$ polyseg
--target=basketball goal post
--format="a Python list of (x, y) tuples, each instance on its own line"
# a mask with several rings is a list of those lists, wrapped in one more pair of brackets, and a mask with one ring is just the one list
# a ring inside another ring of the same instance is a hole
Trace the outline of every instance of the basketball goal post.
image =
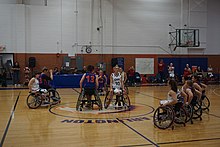
[(169, 32), (170, 40), (170, 41), (169, 47), (174, 49), (172, 50), (175, 51), (177, 47), (198, 47), (200, 46), (199, 37), (199, 29), (176, 29), (173, 31)]

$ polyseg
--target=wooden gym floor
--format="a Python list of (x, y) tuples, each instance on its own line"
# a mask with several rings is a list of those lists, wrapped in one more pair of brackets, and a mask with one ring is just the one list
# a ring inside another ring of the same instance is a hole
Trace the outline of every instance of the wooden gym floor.
[[(202, 115), (203, 120), (194, 120), (194, 124), (187, 123), (185, 128), (184, 126), (175, 124), (174, 131), (170, 128), (166, 130), (161, 130), (154, 127), (152, 118), (153, 112), (158, 106), (159, 100), (166, 98), (168, 88), (167, 86), (131, 87), (129, 89), (129, 94), (132, 105), (132, 110), (123, 112), (116, 112), (92, 111), (76, 112), (75, 107), (79, 89), (57, 89), (62, 99), (61, 104), (51, 108), (43, 107), (33, 110), (28, 108), (26, 104), (26, 98), (28, 94), (28, 90), (26, 89), (0, 90), (0, 128), (1, 146), (8, 147), (24, 147), (29, 146), (33, 147), (38, 146), (52, 147), (94, 146), (175, 146), (219, 146), (220, 142), (220, 85), (210, 85), (207, 91), (207, 95), (211, 101), (210, 113), (206, 112)], [(102, 101), (104, 98), (102, 95)]]

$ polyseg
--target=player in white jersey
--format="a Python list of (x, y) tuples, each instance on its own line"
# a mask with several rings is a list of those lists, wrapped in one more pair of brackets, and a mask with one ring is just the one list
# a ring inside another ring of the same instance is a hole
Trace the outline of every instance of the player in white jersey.
[(38, 72), (35, 72), (33, 77), (30, 81), (29, 80), (28, 87), (31, 93), (41, 92), (45, 93), (48, 91), (45, 89), (41, 89), (39, 86), (39, 82), (40, 74), (42, 73)]
[(124, 89), (124, 85), (121, 74), (120, 74), (118, 65), (117, 65), (112, 69), (115, 71), (111, 74), (110, 79), (110, 89), (111, 87), (110, 92), (110, 99), (112, 100), (114, 94), (119, 94), (123, 91), (121, 90)]

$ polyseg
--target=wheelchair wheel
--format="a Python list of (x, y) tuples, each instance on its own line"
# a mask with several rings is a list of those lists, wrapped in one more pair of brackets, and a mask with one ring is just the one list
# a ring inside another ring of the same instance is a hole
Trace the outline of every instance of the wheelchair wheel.
[(123, 97), (124, 105), (125, 106), (128, 108), (130, 108), (130, 99), (128, 95), (124, 95)]
[(202, 117), (202, 102), (201, 101), (197, 101), (197, 103), (193, 105), (193, 119), (201, 118), (199, 119), (202, 120), (201, 115)]
[(76, 108), (77, 111), (82, 111), (82, 107), (81, 103), (82, 105), (83, 96), (84, 94), (82, 93), (84, 92), (80, 93), (77, 101)]
[(175, 114), (174, 122), (178, 124), (184, 124), (184, 127), (187, 120), (187, 115), (185, 109), (182, 107), (180, 107), (179, 110), (176, 111)]
[(129, 94), (129, 90), (127, 86), (125, 86), (126, 93)]
[(159, 107), (155, 110), (153, 118), (154, 125), (160, 129), (166, 129), (168, 128), (173, 124), (174, 120), (174, 113), (173, 109), (169, 106), (165, 106), (163, 107)]
[(102, 103), (99, 95), (96, 91), (95, 99), (99, 108), (99, 110), (102, 110)]
[(61, 101), (59, 100), (61, 99), (58, 92), (54, 89), (48, 89), (48, 94), (50, 99), (51, 99), (55, 102)]
[(104, 102), (104, 108), (107, 109), (110, 104), (110, 92), (109, 90), (106, 94), (106, 96)]
[(41, 107), (42, 100), (40, 95), (30, 94), (29, 94), (26, 101), (27, 104), (30, 109), (35, 109), (39, 107), (40, 105)]
[(191, 105), (185, 105), (184, 108), (186, 112), (187, 117), (186, 122), (192, 121), (191, 122), (192, 123), (193, 123), (192, 120), (193, 114), (193, 109)]
[(208, 97), (206, 96), (205, 95), (202, 99), (202, 110), (208, 110), (209, 112), (210, 102), (210, 101)]

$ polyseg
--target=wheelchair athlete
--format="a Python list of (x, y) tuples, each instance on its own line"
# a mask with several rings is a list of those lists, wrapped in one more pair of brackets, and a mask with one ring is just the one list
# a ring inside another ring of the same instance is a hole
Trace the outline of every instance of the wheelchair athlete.
[(84, 94), (86, 97), (88, 102), (86, 106), (86, 107), (90, 107), (91, 109), (92, 105), (91, 99), (92, 95), (97, 95), (96, 89), (98, 88), (98, 78), (96, 74), (94, 72), (94, 66), (90, 65), (87, 68), (87, 73), (85, 73), (82, 77), (80, 81), (80, 89), (81, 93), (84, 92)]
[(168, 85), (169, 83), (170, 89), (168, 93), (168, 96), (166, 100), (161, 100), (160, 103), (160, 107), (159, 107), (155, 110), (153, 119), (154, 123), (154, 125), (161, 129), (168, 129), (171, 125), (173, 130), (173, 126), (172, 125), (174, 122), (178, 124), (184, 124), (185, 127), (186, 118), (187, 119), (185, 110), (182, 108), (183, 104), (183, 102), (181, 94), (178, 90), (176, 81), (172, 79), (170, 79)]
[(195, 75), (192, 77), (193, 85), (201, 94), (202, 92), (202, 97), (205, 93), (205, 89), (207, 88), (207, 85), (200, 82), (199, 77), (200, 76)]
[(99, 95), (104, 95), (104, 93), (106, 89), (107, 82), (107, 78), (104, 74), (102, 70), (99, 70), (98, 80), (98, 84), (99, 86), (98, 87)]
[(205, 110), (207, 109), (209, 112), (210, 101), (206, 95), (206, 91), (207, 85), (203, 83), (200, 81), (200, 77), (196, 75), (195, 74), (192, 78), (193, 84), (196, 90), (197, 89), (201, 94), (201, 99), (202, 105), (202, 109)]
[[(42, 73), (38, 72), (35, 72), (33, 78), (29, 81), (28, 86), (28, 87), (30, 91), (29, 93), (33, 94), (37, 95), (36, 96), (40, 94), (41, 95), (42, 93), (46, 93), (49, 92), (45, 89), (41, 89), (39, 85), (39, 80), (38, 79), (40, 78), (40, 74)], [(49, 102), (43, 101), (43, 104), (41, 105), (47, 105), (51, 103)]]
[(168, 93), (167, 100), (164, 100), (160, 101), (160, 105), (162, 106), (171, 105), (175, 105), (177, 102), (177, 95), (178, 89), (177, 88), (177, 84), (175, 80), (170, 80), (169, 83), (170, 88), (171, 88), (169, 92)]
[(119, 71), (119, 66), (117, 65), (114, 67), (113, 68), (114, 72), (111, 74), (110, 79), (110, 101), (109, 99), (107, 106), (106, 104), (106, 109), (111, 102), (113, 98), (114, 93), (116, 95), (120, 95), (125, 93), (124, 87), (124, 83), (122, 79), (122, 77)]

